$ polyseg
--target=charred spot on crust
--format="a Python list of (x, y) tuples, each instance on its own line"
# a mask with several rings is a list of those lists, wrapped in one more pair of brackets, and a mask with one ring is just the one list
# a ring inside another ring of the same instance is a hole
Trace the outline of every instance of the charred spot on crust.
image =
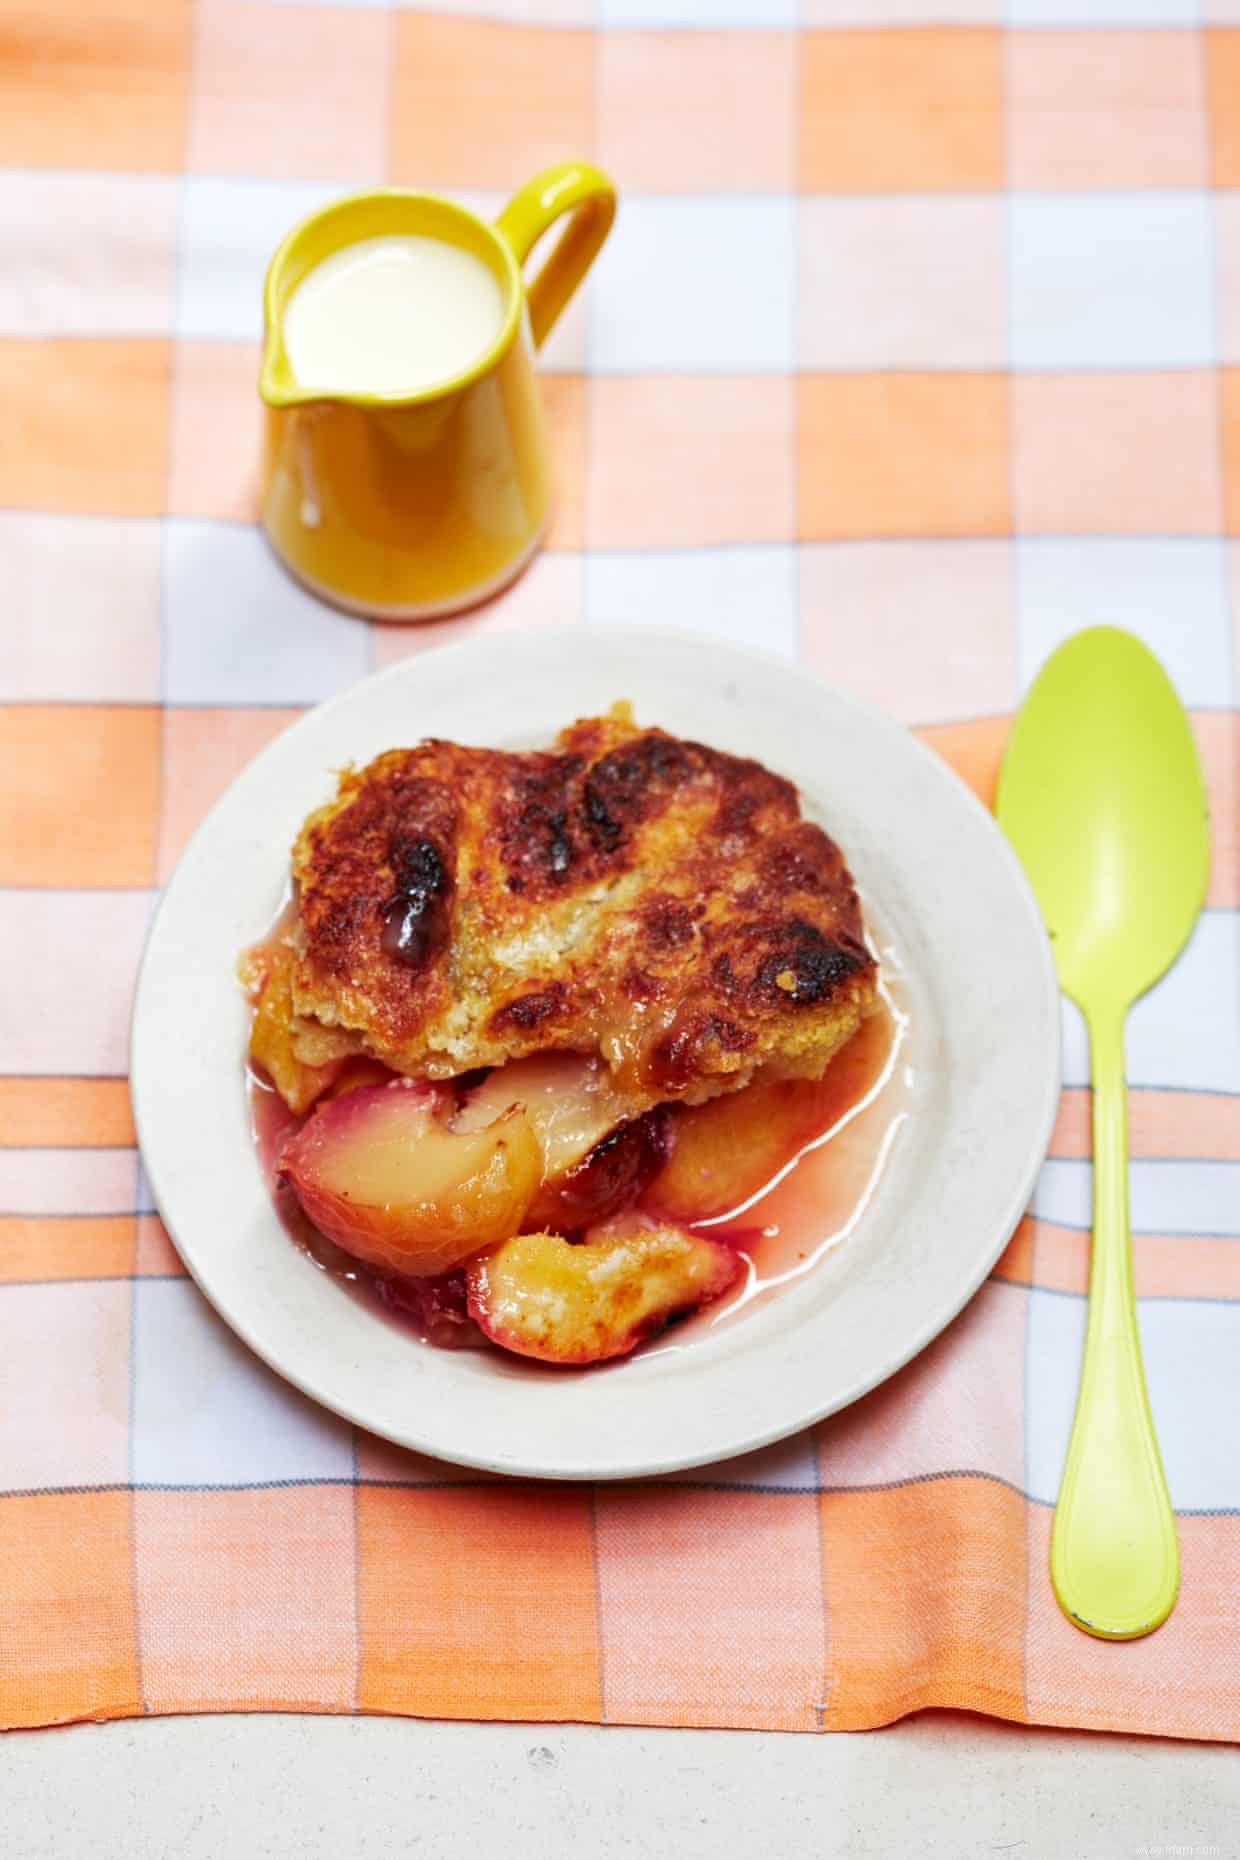
[(512, 841), (512, 851), (517, 862), (554, 878), (561, 877), (569, 871), (574, 859), (575, 848), (568, 826), (568, 813), (566, 807), (550, 808), (538, 802), (530, 802), (523, 809), (517, 821)]
[(793, 918), (782, 931), (777, 948), (764, 958), (756, 970), (752, 989), (773, 998), (781, 997), (795, 1006), (814, 1005), (829, 997), (839, 984), (868, 966), (870, 958), (864, 947), (843, 934), (831, 940), (811, 924)]
[(611, 750), (595, 763), (584, 785), (583, 802), (586, 830), (596, 845), (607, 851), (615, 850), (627, 828), (653, 811), (658, 802), (687, 779), (697, 766), (691, 745), (653, 731)]
[(391, 861), (396, 890), (400, 895), (419, 896), (434, 896), (443, 891), (446, 885), (446, 875), (442, 859), (435, 845), (427, 838), (397, 840), (393, 845)]
[(446, 902), (452, 883), (439, 851), (430, 839), (402, 837), (395, 838), (389, 852), (396, 892), (379, 907), (383, 924), (381, 943), (385, 953), (404, 966), (421, 969), (446, 934)]
[(432, 953), (436, 940), (433, 927), (433, 915), (424, 900), (398, 895), (389, 899), (381, 908), (382, 925), (381, 945), (385, 953), (403, 966), (413, 969), (423, 968)]
[(558, 983), (545, 990), (516, 998), (499, 1009), (491, 1018), (490, 1026), (493, 1031), (518, 1030), (527, 1031), (540, 1025), (563, 1010), (567, 993), (564, 985)]
[(618, 843), (623, 833), (623, 827), (609, 812), (606, 801), (591, 779), (585, 783), (583, 805), (588, 831), (595, 843), (605, 851), (611, 851)]
[(567, 871), (572, 861), (574, 850), (573, 841), (567, 830), (567, 811), (558, 810), (548, 818), (551, 834), (548, 847), (548, 864), (553, 873), (559, 874)]
[(306, 961), (330, 976), (353, 980), (376, 955), (387, 972), (392, 964), (421, 970), (449, 934), (449, 901), (455, 888), (452, 853), (457, 837), (457, 802), (450, 780), (413, 771), (405, 752), (387, 752), (360, 777), (348, 772), (341, 777), (341, 805), (308, 828), (309, 850), (301, 873), (300, 918), (306, 935)]
[(863, 943), (842, 928), (827, 936), (816, 926), (795, 916), (779, 923), (753, 927), (717, 955), (712, 966), (712, 979), (721, 994), (740, 1003), (774, 1005), (813, 1006), (828, 1000), (842, 982), (870, 967), (872, 959)]
[(538, 765), (524, 772), (513, 784), (509, 819), (503, 834), (503, 847), (506, 863), (515, 868), (506, 881), (509, 890), (520, 894), (529, 881), (562, 879), (574, 865), (577, 851), (569, 826), (572, 786), (582, 767), (581, 757), (566, 756), (545, 758)]

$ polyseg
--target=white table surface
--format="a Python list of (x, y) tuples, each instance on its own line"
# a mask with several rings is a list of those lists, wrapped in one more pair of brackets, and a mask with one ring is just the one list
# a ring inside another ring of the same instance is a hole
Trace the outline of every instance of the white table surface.
[(434, 1860), (611, 1860), (622, 1855), (674, 1860), (761, 1860), (1014, 1854), (1020, 1860), (1168, 1855), (1240, 1856), (1240, 1757), (1235, 1748), (1023, 1728), (933, 1711), (878, 1733), (822, 1736), (280, 1716), (159, 1719), (10, 1735), (0, 1740), (0, 1853), (10, 1860), (374, 1860), (397, 1855), (434, 1856)]

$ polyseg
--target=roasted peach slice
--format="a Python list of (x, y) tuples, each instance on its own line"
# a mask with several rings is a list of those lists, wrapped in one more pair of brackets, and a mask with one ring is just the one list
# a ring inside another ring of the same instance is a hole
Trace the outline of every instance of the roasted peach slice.
[(839, 1092), (829, 1070), (823, 1080), (760, 1080), (736, 1092), (694, 1107), (677, 1107), (670, 1113), (667, 1161), (648, 1187), (646, 1203), (674, 1220), (692, 1223), (715, 1218), (739, 1209), (760, 1191), (815, 1138), (828, 1127)]
[(632, 1104), (613, 1084), (607, 1067), (597, 1059), (569, 1053), (546, 1053), (508, 1063), (491, 1071), (470, 1093), (454, 1121), (455, 1129), (468, 1130), (489, 1124), (513, 1104), (522, 1106), (543, 1151), (544, 1180), (561, 1178), (619, 1124), (632, 1116)]
[(255, 1004), (249, 1044), (249, 1059), (267, 1073), (280, 1096), (291, 1110), (300, 1114), (308, 1110), (340, 1074), (343, 1061), (335, 1060), (321, 1066), (309, 1066), (297, 1058), (293, 1050), (291, 976), (295, 959), (293, 951), (279, 942), (264, 943), (247, 952), (239, 966), (239, 976)]
[(444, 1274), (479, 1250), (516, 1233), (540, 1182), (541, 1152), (530, 1125), (519, 1110), (508, 1111), (487, 1127), (465, 1134), (452, 1130), (444, 1119), (449, 1100), (445, 1091), (424, 1084), (361, 1088), (321, 1105), (283, 1148), (278, 1176), (292, 1187), (310, 1221), (339, 1246), (372, 1266), (411, 1276)]
[(633, 1118), (631, 1101), (613, 1085), (609, 1071), (599, 1060), (572, 1054), (544, 1054), (497, 1067), (472, 1091), (455, 1120), (455, 1129), (471, 1129), (492, 1120), (512, 1104), (520, 1105), (533, 1127), (543, 1152), (543, 1185), (526, 1218), (531, 1229), (544, 1228), (563, 1233), (575, 1232), (631, 1206), (661, 1163), (664, 1153), (664, 1118), (660, 1111)]
[(663, 1164), (667, 1152), (665, 1115), (661, 1107), (614, 1129), (563, 1175), (543, 1183), (526, 1216), (526, 1225), (532, 1230), (541, 1228), (563, 1234), (575, 1233), (609, 1219), (632, 1207)]
[(589, 1231), (584, 1243), (573, 1244), (546, 1232), (522, 1234), (475, 1258), (466, 1269), (469, 1313), (489, 1339), (509, 1351), (550, 1363), (581, 1365), (624, 1355), (673, 1316), (701, 1306), (727, 1291), (741, 1271), (741, 1257), (725, 1244), (632, 1214)]

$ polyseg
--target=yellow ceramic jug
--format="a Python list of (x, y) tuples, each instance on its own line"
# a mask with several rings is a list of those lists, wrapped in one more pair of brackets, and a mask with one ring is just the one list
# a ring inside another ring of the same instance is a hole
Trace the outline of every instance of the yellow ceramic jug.
[[(322, 598), (376, 619), (415, 620), (442, 615), (488, 597), (517, 575), (538, 547), (549, 514), (550, 474), (547, 440), (533, 357), (597, 255), (615, 217), (616, 191), (605, 175), (585, 163), (567, 163), (538, 175), (515, 195), (492, 225), (449, 199), (407, 190), (381, 190), (344, 197), (304, 220), (287, 235), (271, 261), (264, 289), (265, 332), (259, 391), (267, 409), (261, 483), (261, 521), (277, 554), (296, 577)], [(504, 321), (494, 342), (465, 372), (442, 384), (411, 393), (324, 394), (304, 388), (294, 376), (283, 341), (284, 316), (297, 285), (325, 258), (358, 241), (411, 234), (447, 241), (481, 259), (501, 289)], [(570, 218), (558, 245), (528, 285), (520, 265), (544, 233), (564, 214)]]

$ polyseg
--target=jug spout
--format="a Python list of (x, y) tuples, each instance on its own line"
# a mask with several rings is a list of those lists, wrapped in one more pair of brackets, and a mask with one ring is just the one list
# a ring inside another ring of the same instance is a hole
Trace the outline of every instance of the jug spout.
[(282, 409), (297, 407), (324, 398), (322, 391), (309, 391), (298, 381), (293, 371), (278, 325), (269, 323), (265, 335), (259, 375), (259, 392), (264, 403), (271, 408)]

